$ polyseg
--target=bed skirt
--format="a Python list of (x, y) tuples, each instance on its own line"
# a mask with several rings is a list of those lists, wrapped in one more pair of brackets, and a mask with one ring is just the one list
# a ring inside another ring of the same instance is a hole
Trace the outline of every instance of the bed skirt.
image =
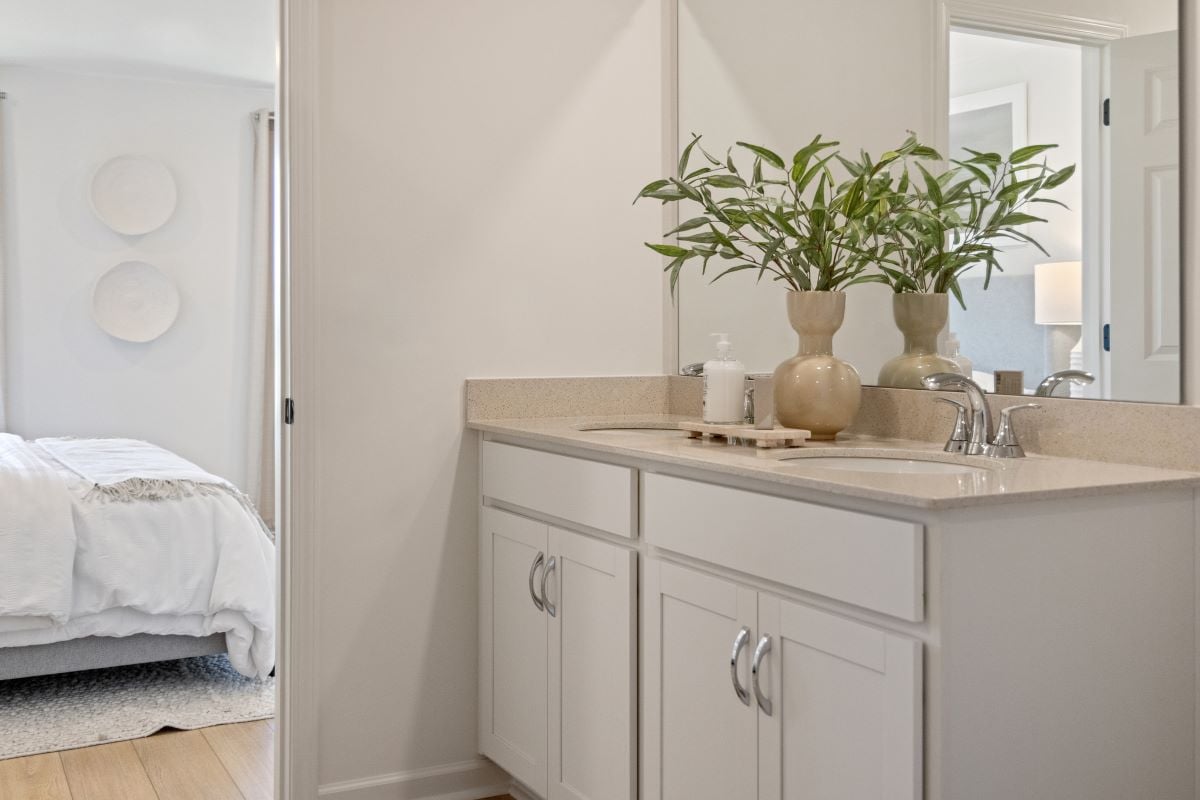
[(226, 652), (225, 634), (221, 633), (203, 637), (172, 635), (142, 634), (124, 637), (94, 636), (48, 644), (0, 648), (0, 680), (46, 675), (215, 654)]

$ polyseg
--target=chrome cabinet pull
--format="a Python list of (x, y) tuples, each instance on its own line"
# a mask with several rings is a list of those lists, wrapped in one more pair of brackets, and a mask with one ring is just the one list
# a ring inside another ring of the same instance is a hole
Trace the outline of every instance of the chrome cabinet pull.
[(538, 611), (544, 611), (544, 605), (541, 599), (537, 596), (534, 585), (535, 575), (544, 562), (544, 553), (539, 551), (531, 566), (528, 577), (528, 588), (533, 603)]
[(549, 577), (556, 569), (557, 564), (556, 558), (552, 556), (547, 562), (541, 578), (541, 601), (550, 617), (556, 617), (557, 613), (557, 609), (547, 596), (547, 582)]
[(741, 653), (750, 639), (751, 633), (749, 627), (742, 627), (734, 639), (730, 661), (730, 669), (731, 679), (736, 696), (746, 706), (750, 706), (750, 694), (740, 683), (738, 672), (738, 664)]
[(764, 635), (759, 641), (754, 652), (751, 669), (752, 685), (756, 700), (759, 707), (767, 716), (772, 716), (772, 701), (764, 695), (761, 688), (759, 674), (762, 660), (771, 651), (771, 639), (770, 635)]

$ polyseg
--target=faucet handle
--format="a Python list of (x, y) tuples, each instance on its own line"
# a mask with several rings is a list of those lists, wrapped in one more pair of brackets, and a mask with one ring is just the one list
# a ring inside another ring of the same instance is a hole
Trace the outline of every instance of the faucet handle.
[(1012, 406), (1002, 409), (1000, 416), (1000, 422), (994, 442), (988, 447), (987, 455), (998, 458), (1020, 458), (1026, 456), (1019, 442), (1011, 418), (1012, 414), (1018, 411), (1041, 408), (1041, 404), (1027, 403)]
[(956, 408), (957, 412), (953, 430), (944, 448), (944, 452), (960, 454), (965, 452), (969, 437), (968, 427), (967, 406), (959, 401), (943, 397), (938, 397), (937, 402), (943, 402)]

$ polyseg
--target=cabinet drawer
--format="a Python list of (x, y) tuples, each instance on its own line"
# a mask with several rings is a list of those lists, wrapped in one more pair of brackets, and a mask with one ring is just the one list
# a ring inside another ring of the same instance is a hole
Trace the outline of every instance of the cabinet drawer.
[(924, 530), (922, 525), (662, 475), (645, 473), (643, 480), (642, 509), (643, 536), (654, 546), (907, 620), (921, 621), (924, 613)]
[(481, 491), (484, 496), (606, 532), (631, 538), (636, 535), (636, 472), (629, 468), (483, 440), (480, 451)]

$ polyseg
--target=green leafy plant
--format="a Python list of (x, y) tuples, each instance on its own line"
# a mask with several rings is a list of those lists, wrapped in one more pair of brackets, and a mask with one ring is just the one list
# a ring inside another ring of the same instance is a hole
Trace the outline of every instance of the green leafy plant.
[[(1058, 145), (1040, 144), (1017, 149), (1007, 156), (970, 150), (968, 159), (951, 161), (949, 168), (933, 171), (923, 161), (941, 161), (936, 152), (924, 147), (917, 158), (903, 158), (894, 190), (874, 229), (877, 240), (876, 255), (880, 278), (896, 292), (950, 292), (965, 307), (958, 281), (964, 272), (978, 265), (985, 266), (984, 288), (988, 288), (994, 270), (1002, 271), (996, 251), (1008, 241), (1029, 243), (1046, 255), (1044, 247), (1022, 227), (1047, 220), (1028, 212), (1036, 204), (1066, 205), (1044, 194), (1068, 181), (1076, 171), (1074, 165), (1055, 170), (1036, 158)], [(847, 170), (866, 169), (848, 162)], [(900, 150), (913, 147), (912, 136)]]
[[(1044, 194), (1066, 183), (1074, 174), (1075, 165), (1056, 170), (1036, 158), (1057, 145), (1033, 145), (1017, 149), (1007, 156), (968, 150), (969, 157), (939, 169), (942, 156), (910, 135), (901, 146), (874, 159), (864, 152), (854, 161), (834, 150), (840, 143), (816, 137), (793, 155), (790, 165), (779, 155), (762, 146), (739, 141), (736, 146), (755, 156), (748, 175), (739, 170), (730, 148), (722, 161), (704, 150), (695, 134), (679, 159), (677, 177), (659, 179), (645, 186), (635, 198), (695, 204), (700, 212), (664, 235), (676, 241), (645, 244), (666, 258), (672, 293), (676, 291), (681, 270), (695, 260), (705, 275), (714, 257), (722, 264), (713, 281), (735, 272), (754, 271), (760, 281), (767, 275), (796, 291), (835, 291), (860, 283), (886, 283), (896, 292), (950, 292), (963, 304), (958, 280), (969, 268), (984, 265), (986, 289), (995, 270), (1002, 270), (996, 252), (1007, 241), (1021, 241), (1045, 250), (1023, 227), (1046, 220), (1028, 211), (1035, 204), (1065, 205)], [(691, 159), (698, 151), (706, 164), (692, 170)], [(845, 177), (835, 178), (835, 165)]]
[[(682, 268), (696, 260), (704, 274), (715, 257), (722, 267), (712, 280), (740, 271), (754, 271), (759, 281), (768, 276), (795, 291), (836, 291), (857, 283), (881, 280), (879, 275), (867, 272), (877, 261), (883, 240), (878, 234), (881, 212), (895, 205), (892, 164), (912, 156), (937, 155), (914, 140), (876, 162), (864, 156), (841, 181), (834, 176), (833, 166), (850, 166), (834, 149), (839, 143), (817, 137), (796, 152), (788, 165), (780, 155), (762, 146), (738, 141), (737, 146), (753, 155), (752, 168), (745, 175), (734, 162), (731, 148), (722, 161), (700, 147), (700, 136), (694, 136), (680, 157), (677, 177), (659, 179), (645, 186), (634, 201), (649, 197), (666, 203), (687, 202), (699, 205), (699, 212), (664, 235), (677, 237), (675, 242), (645, 244), (670, 260), (665, 267), (674, 294)], [(704, 158), (704, 165), (693, 169), (690, 161), (696, 152)]]

